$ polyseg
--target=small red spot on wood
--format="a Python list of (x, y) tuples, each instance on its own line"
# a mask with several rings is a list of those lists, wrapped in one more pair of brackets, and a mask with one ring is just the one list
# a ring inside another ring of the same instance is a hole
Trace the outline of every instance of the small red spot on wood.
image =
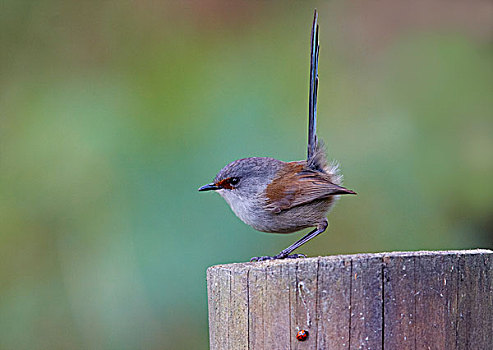
[(296, 338), (300, 341), (305, 341), (307, 338), (309, 334), (308, 331), (304, 330), (299, 330), (297, 333)]

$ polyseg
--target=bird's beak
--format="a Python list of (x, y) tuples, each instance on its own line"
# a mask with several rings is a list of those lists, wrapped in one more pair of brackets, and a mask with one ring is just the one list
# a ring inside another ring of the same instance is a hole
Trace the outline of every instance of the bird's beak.
[(204, 191), (217, 190), (221, 188), (214, 183), (210, 183), (210, 184), (205, 185), (199, 188), (198, 191)]

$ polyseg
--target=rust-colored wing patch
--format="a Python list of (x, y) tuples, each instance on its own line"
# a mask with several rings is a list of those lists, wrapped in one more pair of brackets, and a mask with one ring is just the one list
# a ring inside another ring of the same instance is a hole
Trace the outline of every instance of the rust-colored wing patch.
[(266, 191), (267, 202), (266, 209), (275, 213), (279, 213), (284, 210), (319, 199), (326, 198), (331, 195), (347, 193), (353, 192), (331, 182), (330, 175), (317, 171), (311, 169), (306, 166), (306, 162), (288, 162), (278, 173), (271, 183), (267, 186)]

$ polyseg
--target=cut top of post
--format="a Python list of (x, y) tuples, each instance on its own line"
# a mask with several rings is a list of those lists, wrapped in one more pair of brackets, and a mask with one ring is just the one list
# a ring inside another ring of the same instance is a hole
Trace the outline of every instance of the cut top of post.
[(463, 255), (493, 254), (493, 250), (477, 248), (479, 249), (461, 250), (437, 251), (407, 251), (391, 252), (369, 253), (363, 253), (342, 255), (322, 256), (309, 258), (291, 259), (286, 259), (268, 260), (260, 262), (246, 262), (226, 264), (220, 264), (212, 266), (207, 269), (208, 273), (215, 269), (234, 269), (237, 271), (240, 269), (249, 269), (253, 267), (268, 266), (274, 266), (297, 263), (301, 261), (314, 263), (320, 261), (336, 263), (342, 261), (359, 261), (371, 259), (412, 258), (411, 257), (417, 258), (450, 255), (458, 256)]

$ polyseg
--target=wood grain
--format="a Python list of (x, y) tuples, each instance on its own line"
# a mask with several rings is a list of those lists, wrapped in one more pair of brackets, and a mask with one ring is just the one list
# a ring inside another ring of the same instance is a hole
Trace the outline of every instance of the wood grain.
[[(430, 349), (492, 349), (493, 329), (493, 252), (489, 250), (435, 252), (401, 252), (324, 257), (212, 266), (207, 272), (209, 313), (210, 348), (214, 350), (247, 349), (400, 349), (407, 350)], [(310, 334), (305, 341), (296, 340), (296, 334), (301, 328)]]

